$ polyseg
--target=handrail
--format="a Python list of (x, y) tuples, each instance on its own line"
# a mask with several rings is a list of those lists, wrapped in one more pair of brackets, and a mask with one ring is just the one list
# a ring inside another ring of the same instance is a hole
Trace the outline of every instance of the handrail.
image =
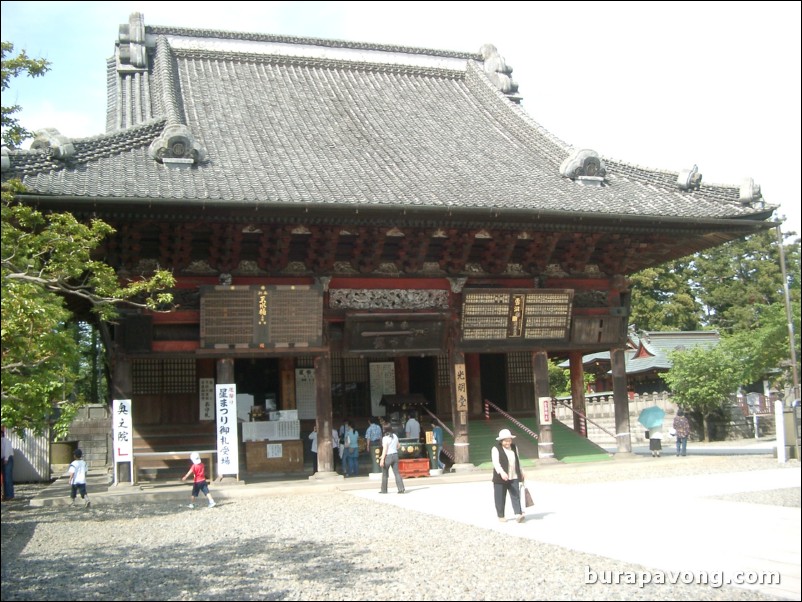
[[(427, 408), (423, 407), (423, 408), (430, 417), (440, 425), (443, 430), (449, 434), (453, 440), (455, 437), (453, 431), (446, 426), (436, 415)], [(445, 448), (445, 445), (441, 446), (441, 451), (448, 457), (453, 461), (455, 461), (453, 454)]]
[(489, 408), (492, 407), (497, 412), (501, 414), (508, 420), (512, 422), (519, 428), (536, 440), (540, 439), (537, 434), (522, 423), (504, 411), (495, 404), (486, 399), (484, 400), (485, 408), (485, 415), (486, 419), (489, 419)]
[[(614, 439), (616, 439), (616, 435), (612, 433), (593, 420), (589, 418), (584, 414), (575, 409), (571, 405), (566, 402), (559, 399), (553, 398), (555, 402), (556, 402), (568, 408), (575, 414), (581, 417), (584, 421), (589, 422), (601, 430), (609, 435)], [(585, 427), (585, 434), (587, 437), (587, 430)]]

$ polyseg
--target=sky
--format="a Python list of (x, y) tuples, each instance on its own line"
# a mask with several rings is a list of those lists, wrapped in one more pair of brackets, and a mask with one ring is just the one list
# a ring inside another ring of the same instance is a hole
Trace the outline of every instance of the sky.
[(21, 104), (20, 121), (29, 131), (52, 126), (64, 135), (77, 138), (101, 134), (105, 126), (106, 86), (105, 60), (112, 55), (119, 30), (133, 11), (144, 14), (145, 24), (323, 38), (472, 52), (489, 43), (495, 45), (510, 67), (527, 113), (555, 136), (575, 148), (591, 148), (603, 156), (641, 166), (679, 172), (697, 165), (704, 182), (739, 186), (746, 177), (755, 180), (768, 204), (781, 205), (774, 217), (783, 220), (782, 231), (800, 233), (801, 140), (800, 69), (800, 2), (454, 2), (236, 2), (195, 4), (163, 2), (2, 2), (2, 39), (32, 57), (50, 60), (52, 69), (41, 78), (16, 78), (3, 94), (2, 105)]

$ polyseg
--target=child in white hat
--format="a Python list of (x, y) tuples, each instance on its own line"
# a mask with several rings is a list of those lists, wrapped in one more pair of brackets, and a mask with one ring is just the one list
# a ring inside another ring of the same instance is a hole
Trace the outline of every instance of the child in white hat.
[(192, 464), (188, 472), (182, 477), (182, 481), (186, 480), (189, 476), (194, 475), (193, 486), (189, 508), (194, 509), (195, 505), (195, 501), (199, 492), (203, 492), (208, 500), (208, 507), (212, 509), (216, 504), (209, 492), (208, 486), (205, 475), (205, 468), (198, 453), (193, 451), (190, 455)]

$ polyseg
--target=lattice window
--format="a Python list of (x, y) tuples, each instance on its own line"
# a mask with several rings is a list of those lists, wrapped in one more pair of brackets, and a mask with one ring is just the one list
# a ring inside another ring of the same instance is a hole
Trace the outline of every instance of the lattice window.
[(449, 381), (450, 375), (448, 357), (445, 355), (438, 355), (436, 359), (437, 361), (437, 381), (438, 386), (446, 387), (450, 387)]
[(510, 383), (533, 383), (532, 357), (530, 353), (526, 352), (507, 353), (507, 381)]
[(368, 382), (368, 360), (364, 358), (343, 358), (343, 382)]
[(132, 392), (135, 394), (158, 394), (162, 392), (162, 379), (161, 360), (151, 360), (141, 359), (132, 361)]
[(174, 394), (187, 393), (196, 393), (198, 384), (196, 369), (196, 363), (194, 359), (135, 359), (132, 364), (132, 394), (149, 395), (168, 393)]
[(314, 368), (314, 356), (300, 356), (296, 358), (296, 368)]
[(332, 383), (338, 382), (342, 382), (343, 379), (342, 358), (341, 354), (332, 353), (331, 358), (331, 379)]

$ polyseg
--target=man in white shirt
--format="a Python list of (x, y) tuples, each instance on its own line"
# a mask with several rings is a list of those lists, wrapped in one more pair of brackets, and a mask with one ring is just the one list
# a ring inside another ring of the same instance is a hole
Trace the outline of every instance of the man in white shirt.
[(405, 428), (406, 439), (413, 439), (419, 442), (420, 436), (420, 424), (415, 417), (415, 413), (411, 413), (409, 418), (406, 423)]

